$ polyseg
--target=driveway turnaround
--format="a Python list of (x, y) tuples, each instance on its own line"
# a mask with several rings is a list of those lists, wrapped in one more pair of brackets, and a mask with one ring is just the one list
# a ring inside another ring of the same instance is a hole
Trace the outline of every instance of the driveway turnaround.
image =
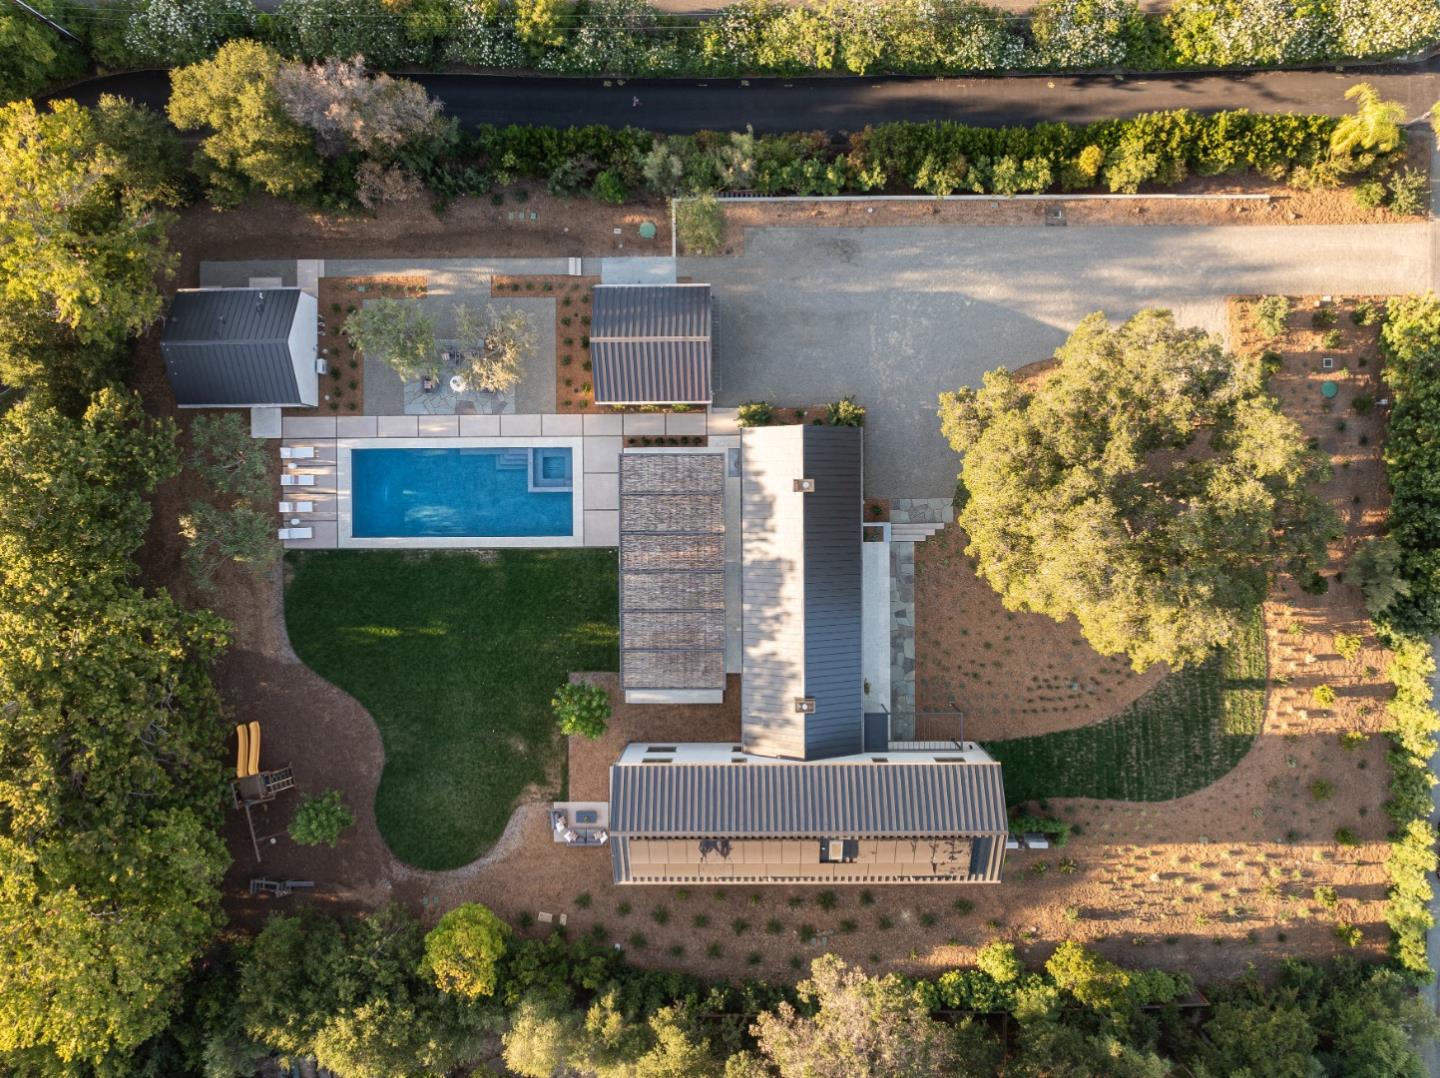
[(718, 405), (761, 399), (796, 405), (824, 403), (851, 394), (868, 409), (864, 449), (866, 495), (882, 497), (947, 497), (953, 494), (958, 460), (939, 433), (935, 402), (940, 391), (979, 383), (982, 372), (1000, 366), (1017, 367), (1049, 357), (1082, 317), (1098, 309), (1119, 321), (1146, 307), (1170, 307), (1180, 322), (1224, 333), (1226, 297), (1237, 293), (1378, 294), (1424, 291), (1431, 280), (1427, 224), (1383, 226), (1075, 227), (804, 229), (747, 230), (743, 257), (682, 259), (679, 274), (712, 283), (716, 306), (715, 380)]

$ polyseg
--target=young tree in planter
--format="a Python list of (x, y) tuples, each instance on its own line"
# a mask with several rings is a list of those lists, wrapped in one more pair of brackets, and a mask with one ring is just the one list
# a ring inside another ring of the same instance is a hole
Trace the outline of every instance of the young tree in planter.
[(326, 845), (334, 849), (342, 832), (354, 823), (353, 816), (343, 803), (340, 791), (331, 789), (317, 795), (308, 795), (303, 798), (287, 830), (291, 838), (300, 845)]
[(510, 927), (485, 906), (475, 903), (466, 903), (446, 913), (425, 937), (422, 970), (430, 975), (440, 991), (473, 999), (494, 994), (497, 981), (497, 966), (505, 954), (511, 934)]
[(523, 360), (533, 355), (537, 346), (537, 337), (533, 319), (528, 313), (517, 307), (487, 306), (483, 318), (466, 306), (458, 304), (455, 308), (456, 331), (464, 358), (461, 374), (470, 387), (494, 393), (508, 392), (518, 384), (521, 378)]
[(1127, 654), (1136, 670), (1161, 661), (1176, 666), (1201, 660), (1237, 634), (1267, 591), (1271, 573), (1285, 569), (1304, 580), (1312, 576), (1335, 526), (1333, 515), (1310, 488), (1329, 471), (1322, 457), (1308, 448), (1300, 430), (1264, 391), (1257, 362), (1225, 354), (1219, 341), (1198, 330), (1178, 327), (1168, 311), (1148, 310), (1114, 329), (1100, 313), (1087, 317), (1056, 354), (1059, 365), (1040, 382), (1024, 382), (1005, 370), (987, 372), (982, 389), (941, 394), (942, 431), (964, 458), (962, 476), (971, 498), (958, 515), (979, 570), (1009, 608), (1077, 619), (1088, 641), (1103, 654)]
[(581, 683), (567, 683), (558, 688), (552, 701), (552, 707), (559, 723), (561, 732), (566, 735), (581, 735), (593, 740), (603, 737), (612, 711), (608, 693), (602, 687)]
[(346, 319), (343, 329), (353, 346), (368, 356), (379, 359), (390, 366), (405, 380), (412, 381), (424, 376), (436, 376), (439, 366), (433, 323), (417, 301), (388, 298), (378, 298), (367, 301)]

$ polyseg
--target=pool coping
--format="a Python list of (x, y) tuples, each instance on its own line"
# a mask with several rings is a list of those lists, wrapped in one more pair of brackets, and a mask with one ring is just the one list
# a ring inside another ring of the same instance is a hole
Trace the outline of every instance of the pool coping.
[[(583, 546), (585, 522), (584, 505), (583, 437), (502, 436), (498, 437), (396, 437), (336, 438), (336, 504), (337, 546), (342, 549), (451, 549), (562, 548)], [(477, 448), (509, 449), (563, 446), (572, 450), (572, 527), (570, 535), (525, 536), (453, 536), (357, 537), (353, 535), (352, 476), (351, 452), (356, 449), (454, 449)]]

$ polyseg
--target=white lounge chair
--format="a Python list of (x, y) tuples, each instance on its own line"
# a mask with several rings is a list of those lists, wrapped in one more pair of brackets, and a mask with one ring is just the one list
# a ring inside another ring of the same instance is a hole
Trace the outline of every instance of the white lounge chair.
[(313, 538), (313, 529), (309, 527), (290, 527), (278, 529), (278, 536), (280, 540), (307, 540)]
[(313, 459), (315, 456), (315, 446), (280, 446), (280, 453), (281, 459), (289, 459), (293, 460), (306, 459)]
[(315, 475), (311, 474), (302, 474), (286, 473), (281, 475), (280, 480), (282, 487), (290, 487), (294, 486), (303, 487), (311, 487), (315, 485)]
[(282, 515), (297, 514), (305, 514), (313, 512), (314, 503), (310, 501), (280, 501), (278, 504), (278, 510)]

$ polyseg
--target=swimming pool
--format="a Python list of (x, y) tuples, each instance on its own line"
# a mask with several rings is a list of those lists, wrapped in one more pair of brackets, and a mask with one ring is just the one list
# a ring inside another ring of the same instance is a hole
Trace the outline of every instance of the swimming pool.
[(565, 447), (354, 448), (350, 452), (351, 535), (355, 538), (566, 537), (574, 535), (573, 450), (567, 446)]

